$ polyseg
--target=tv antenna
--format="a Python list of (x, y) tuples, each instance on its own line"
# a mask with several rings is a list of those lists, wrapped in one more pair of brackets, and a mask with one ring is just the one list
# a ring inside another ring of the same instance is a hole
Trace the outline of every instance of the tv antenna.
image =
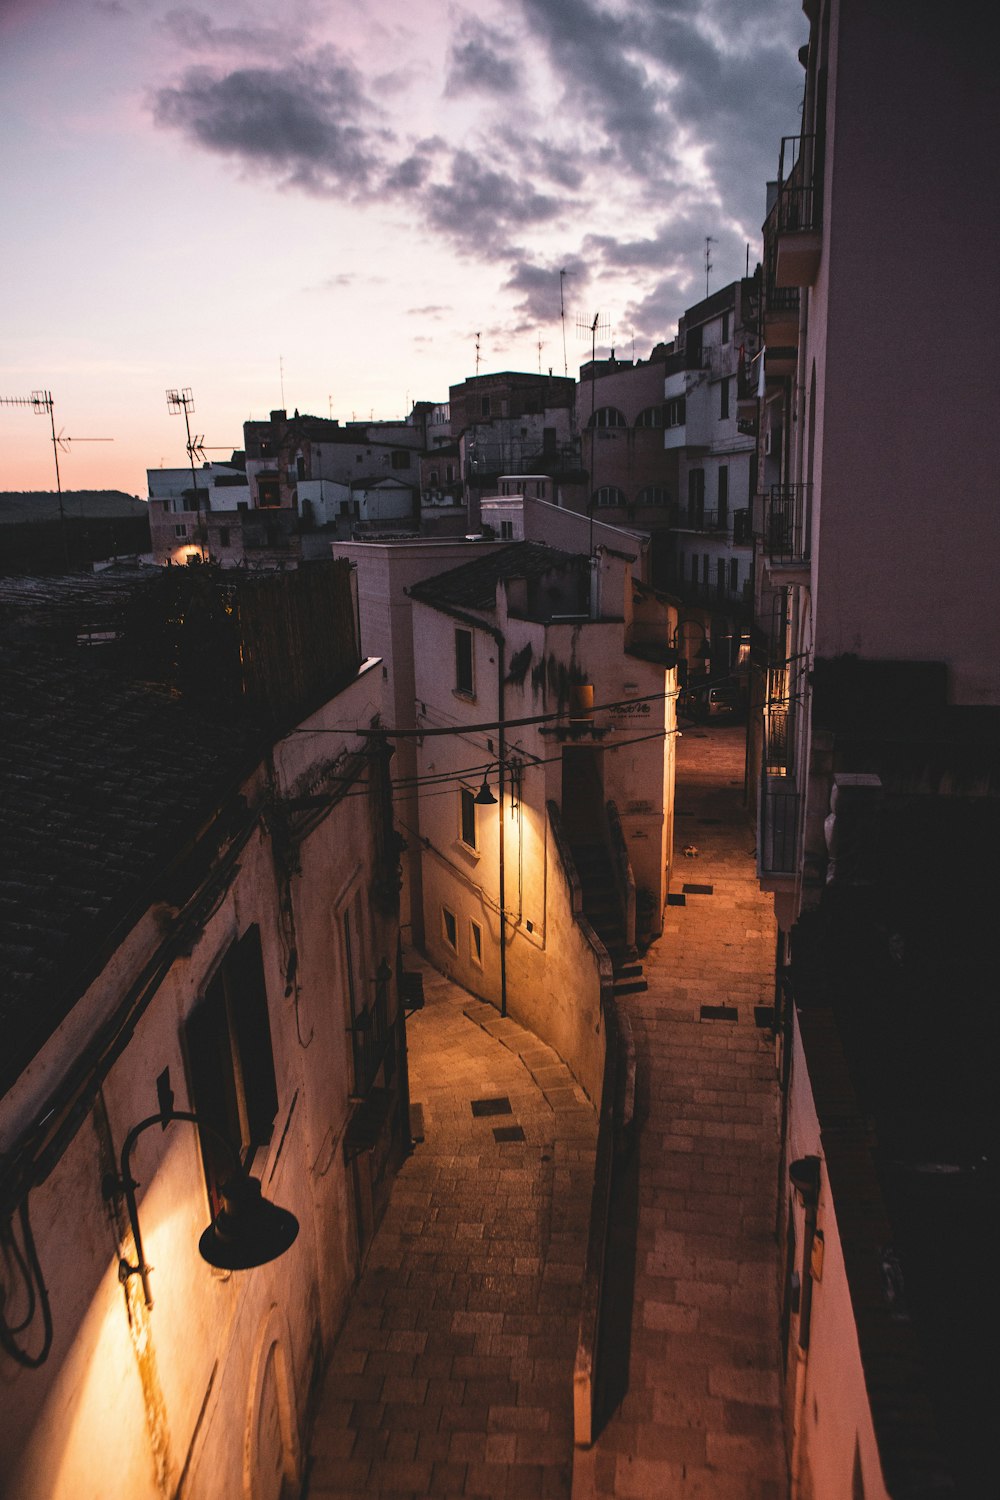
[[(199, 518), (199, 527), (201, 527), (201, 492), (198, 485), (195, 464), (195, 456), (203, 457), (204, 451), (200, 440), (193, 440), (190, 425), (190, 415), (195, 409), (192, 388), (171, 388), (166, 391), (168, 410), (172, 415), (184, 414), (187, 438), (186, 449), (190, 463), (195, 501), (195, 508)], [(207, 560), (204, 533), (201, 539), (202, 560)]]
[(475, 349), (476, 353), (475, 360), (475, 374), (478, 379), (480, 368), (480, 345), (481, 335), (478, 330), (475, 334)]
[(564, 376), (568, 376), (568, 364), (566, 346), (565, 311), (564, 298), (564, 281), (567, 276), (574, 273), (562, 268), (559, 273), (560, 283), (560, 316), (562, 332), (562, 338), (564, 357)]
[(65, 528), (65, 516), (59, 462), (59, 451), (68, 453), (71, 442), (112, 442), (112, 438), (77, 438), (66, 435), (63, 428), (57, 434), (54, 423), (54, 400), (50, 390), (34, 390), (29, 397), (18, 397), (0, 398), (0, 406), (15, 408), (31, 408), (36, 415), (49, 415), (57, 487), (59, 520), (62, 533), (65, 565), (69, 566), (68, 540)]
[(591, 338), (592, 352), (592, 364), (596, 357), (596, 344), (598, 340), (606, 342), (610, 335), (610, 320), (597, 313), (589, 323), (583, 318), (577, 318), (577, 332), (582, 335), (589, 333)]
[(706, 299), (709, 294), (709, 274), (713, 268), (713, 264), (711, 258), (711, 245), (718, 242), (716, 238), (711, 236), (706, 236), (704, 256), (706, 283)]

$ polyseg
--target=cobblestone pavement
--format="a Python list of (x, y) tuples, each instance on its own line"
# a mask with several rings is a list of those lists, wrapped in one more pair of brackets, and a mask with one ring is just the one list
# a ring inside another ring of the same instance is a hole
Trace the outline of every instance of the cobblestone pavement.
[[(554, 1051), (423, 964), (426, 1006), (408, 1021), (411, 1099), (422, 1107), (425, 1136), (401, 1170), (327, 1372), (310, 1455), (308, 1500), (356, 1497), (569, 1497), (572, 1459), (572, 1377), (593, 1173), (596, 1118)], [(507, 1097), (511, 1113), (473, 1116), (472, 1100)], [(493, 1132), (520, 1126), (524, 1140), (497, 1140)]]
[[(634, 1298), (627, 1394), (591, 1451), (576, 1453), (573, 1500), (610, 1495), (626, 1500), (779, 1500), (786, 1492), (779, 1400), (774, 1214), (778, 1137), (778, 1094), (770, 1036), (755, 1025), (755, 1007), (772, 1005), (775, 932), (771, 899), (756, 888), (752, 833), (742, 807), (743, 729), (711, 726), (704, 731), (686, 729), (678, 747), (676, 862), (672, 891), (679, 893), (684, 882), (712, 886), (712, 894), (687, 894), (685, 906), (668, 906), (664, 933), (644, 959), (649, 990), (627, 999), (638, 1053), (639, 1156)], [(703, 1005), (735, 1008), (739, 1019), (703, 1019)], [(685, 844), (698, 852), (685, 858)]]

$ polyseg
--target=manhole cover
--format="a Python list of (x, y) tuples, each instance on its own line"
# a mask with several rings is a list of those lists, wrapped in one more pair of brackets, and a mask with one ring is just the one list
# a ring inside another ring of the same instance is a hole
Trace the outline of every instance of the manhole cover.
[(472, 1114), (477, 1117), (512, 1114), (512, 1109), (509, 1098), (504, 1096), (494, 1098), (480, 1099), (471, 1101)]
[(526, 1138), (522, 1127), (518, 1125), (498, 1127), (493, 1128), (494, 1139), (499, 1143), (506, 1142), (524, 1142)]
[(724, 1005), (703, 1005), (700, 1009), (701, 1020), (718, 1020), (734, 1022), (738, 1021), (738, 1011), (736, 1007)]

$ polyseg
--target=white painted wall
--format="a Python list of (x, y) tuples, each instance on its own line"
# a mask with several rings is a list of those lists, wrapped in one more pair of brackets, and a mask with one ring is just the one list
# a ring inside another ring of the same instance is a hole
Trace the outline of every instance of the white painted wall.
[[(366, 898), (371, 872), (371, 840), (364, 797), (341, 801), (301, 844), (301, 873), (291, 880), (299, 973), (288, 976), (289, 928), (280, 926), (273, 851), (263, 821), (254, 830), (225, 893), (189, 955), (174, 959), (91, 1112), (47, 1180), (30, 1194), (31, 1219), (56, 1330), (51, 1356), (37, 1371), (22, 1369), (0, 1352), (0, 1492), (14, 1500), (156, 1500), (176, 1493), (181, 1474), (190, 1500), (277, 1500), (280, 1477), (297, 1493), (302, 1476), (302, 1437), (309, 1383), (346, 1307), (356, 1263), (353, 1212), (341, 1147), (349, 1109), (344, 956), (338, 914), (358, 889)], [(157, 1110), (156, 1077), (168, 1066), (178, 1108), (190, 1108), (180, 1031), (226, 949), (254, 922), (260, 925), (279, 1105), (272, 1141), (253, 1164), (267, 1195), (298, 1215), (300, 1235), (284, 1257), (252, 1272), (216, 1273), (199, 1258), (196, 1241), (209, 1216), (196, 1130), (184, 1121), (144, 1133), (132, 1156), (145, 1254), (150, 1265), (154, 1307), (146, 1309), (137, 1277), (118, 1285), (118, 1256), (135, 1254), (123, 1220), (102, 1198), (101, 1185), (129, 1128)], [(164, 934), (155, 913), (140, 923), (0, 1106), (0, 1151), (7, 1150), (99, 1021), (119, 1002)], [(371, 718), (378, 667), (371, 662), (356, 681), (275, 751), (278, 795), (318, 785), (354, 736), (334, 727)], [(395, 954), (396, 922), (372, 914), (361, 959), (366, 975)], [(244, 788), (252, 806), (265, 790), (262, 770)]]

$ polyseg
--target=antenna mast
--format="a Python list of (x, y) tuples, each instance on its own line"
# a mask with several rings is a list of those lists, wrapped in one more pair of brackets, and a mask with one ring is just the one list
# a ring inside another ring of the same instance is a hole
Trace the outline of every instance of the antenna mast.
[(559, 273), (560, 283), (560, 315), (562, 330), (562, 337), (564, 357), (564, 376), (568, 376), (568, 364), (566, 348), (566, 340), (564, 294), (564, 281), (567, 275), (572, 274), (567, 269), (561, 269)]
[(706, 283), (706, 299), (709, 294), (709, 275), (713, 267), (710, 248), (712, 244), (717, 243), (717, 238), (710, 236), (705, 236), (705, 250), (704, 255)]
[(476, 362), (475, 369), (476, 378), (478, 378), (480, 369), (480, 343), (481, 335), (478, 330), (475, 335)]
[(202, 533), (200, 539), (203, 562), (208, 560), (206, 548), (207, 538), (207, 521), (202, 523), (201, 506), (201, 492), (198, 485), (195, 467), (195, 454), (200, 451), (200, 444), (192, 439), (189, 417), (194, 408), (192, 388), (171, 388), (166, 391), (166, 396), (169, 414), (184, 414), (187, 439), (186, 448), (190, 463), (196, 510), (198, 517), (198, 526)]
[(68, 452), (71, 441), (111, 442), (111, 438), (73, 438), (65, 434), (62, 428), (57, 435), (54, 424), (54, 400), (50, 390), (34, 390), (29, 398), (16, 397), (0, 398), (0, 407), (31, 407), (36, 415), (49, 415), (57, 488), (59, 518), (63, 544), (65, 566), (69, 569), (69, 553), (59, 462), (59, 451)]
[(590, 430), (590, 482), (591, 490), (588, 511), (590, 522), (590, 556), (594, 553), (593, 533), (594, 527), (594, 503), (596, 488), (595, 444), (596, 440), (595, 407), (596, 347), (597, 334), (600, 332), (602, 339), (606, 339), (610, 330), (610, 323), (608, 319), (602, 320), (598, 311), (589, 325), (582, 319), (578, 320), (577, 329), (580, 334), (590, 332), (592, 351), (590, 370), (591, 412), (588, 425)]

